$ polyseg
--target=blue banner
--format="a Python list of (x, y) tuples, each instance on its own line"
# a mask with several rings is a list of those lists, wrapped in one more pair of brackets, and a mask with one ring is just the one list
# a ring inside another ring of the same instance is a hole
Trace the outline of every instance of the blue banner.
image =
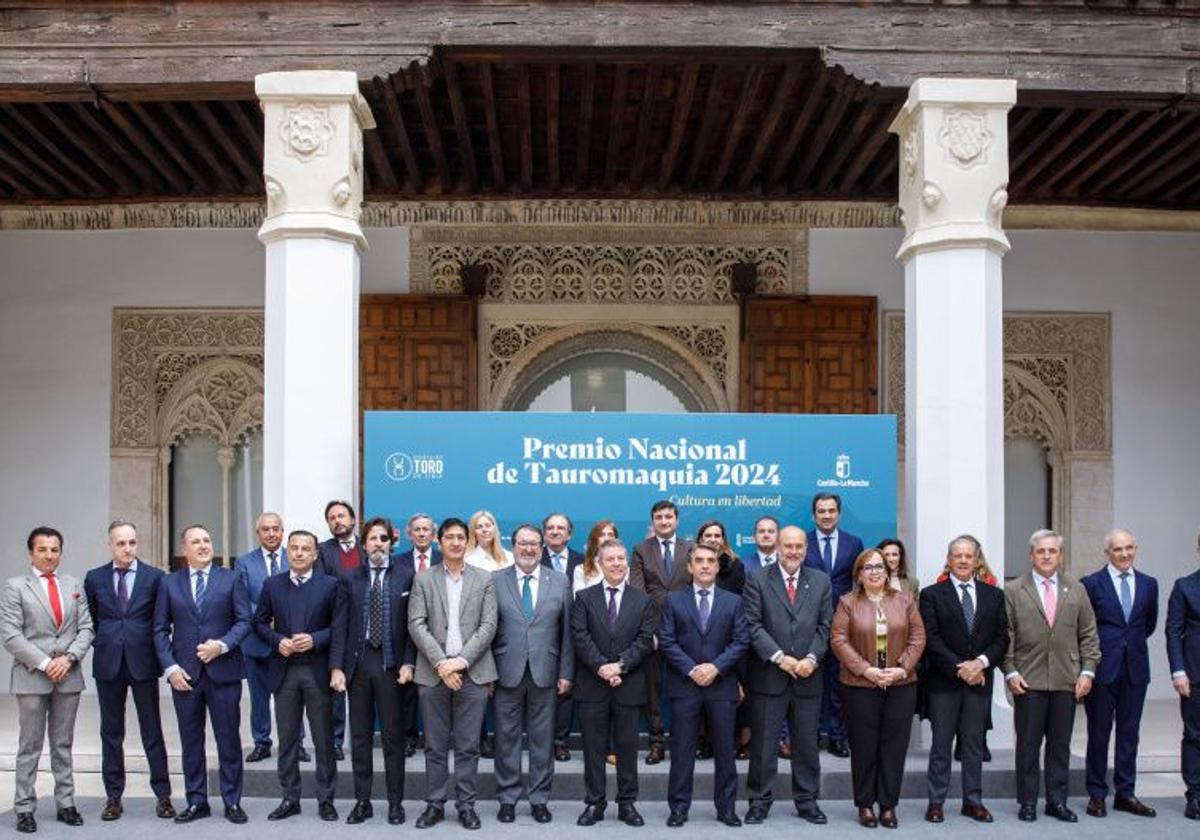
[(704, 520), (720, 519), (737, 554), (753, 551), (753, 526), (758, 517), (771, 513), (783, 523), (812, 528), (811, 501), (817, 492), (835, 492), (843, 498), (842, 528), (860, 536), (868, 546), (896, 533), (896, 421), (893, 415), (681, 414), (460, 412), (365, 412), (364, 514), (390, 516), (399, 528), (412, 512), (425, 511), (438, 521), (452, 515), (466, 520), (476, 509), (489, 509), (497, 518), (507, 546), (512, 528), (525, 521), (539, 522), (549, 512), (565, 512), (574, 522), (572, 546), (580, 550), (594, 521), (612, 518), (629, 546), (648, 535), (650, 506), (660, 498), (672, 499), (680, 510), (679, 534), (692, 539)]

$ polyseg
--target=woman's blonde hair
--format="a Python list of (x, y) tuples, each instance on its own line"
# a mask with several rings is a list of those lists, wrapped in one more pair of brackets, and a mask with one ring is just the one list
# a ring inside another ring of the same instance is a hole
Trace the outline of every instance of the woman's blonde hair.
[(508, 565), (509, 561), (503, 549), (496, 518), (492, 513), (486, 510), (479, 510), (472, 514), (469, 520), (469, 528), (467, 548), (468, 553), (479, 546), (476, 536), (476, 527), (481, 519), (486, 518), (491, 522), (493, 530), (492, 544), (484, 549), (495, 560), (497, 567), (502, 568)]

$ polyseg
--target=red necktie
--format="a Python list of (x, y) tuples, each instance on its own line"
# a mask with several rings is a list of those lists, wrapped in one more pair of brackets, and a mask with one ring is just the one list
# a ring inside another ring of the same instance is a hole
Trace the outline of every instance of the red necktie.
[(47, 581), (48, 587), (48, 596), (57, 627), (61, 627), (63, 622), (63, 615), (58, 586), (55, 575), (50, 573), (45, 573), (41, 575)]
[(423, 552), (418, 554), (418, 561), (417, 572), (423, 572), (426, 568), (426, 556)]
[(787, 576), (787, 594), (790, 604), (794, 606), (796, 598), (796, 585), (794, 576)]

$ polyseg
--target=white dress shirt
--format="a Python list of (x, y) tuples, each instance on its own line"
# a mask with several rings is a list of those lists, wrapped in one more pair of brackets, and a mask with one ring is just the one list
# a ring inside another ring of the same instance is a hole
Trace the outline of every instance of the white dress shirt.
[[(1110, 563), (1107, 568), (1113, 583), (1114, 588), (1120, 602), (1121, 584), (1121, 575), (1125, 573)], [(1130, 601), (1132, 605), (1136, 598), (1136, 578), (1132, 565), (1127, 572), (1128, 576), (1127, 581), (1131, 597)]]
[[(138, 561), (135, 557), (129, 566), (125, 577), (127, 597), (132, 595), (132, 594), (138, 566)], [(112, 565), (112, 577), (114, 594), (119, 592), (119, 584), (120, 576), (115, 561)]]
[(538, 573), (538, 568), (528, 575), (518, 567), (515, 571), (518, 596), (523, 599), (523, 590), (525, 583), (525, 578), (529, 577), (529, 582), (533, 607), (536, 609), (539, 588)]

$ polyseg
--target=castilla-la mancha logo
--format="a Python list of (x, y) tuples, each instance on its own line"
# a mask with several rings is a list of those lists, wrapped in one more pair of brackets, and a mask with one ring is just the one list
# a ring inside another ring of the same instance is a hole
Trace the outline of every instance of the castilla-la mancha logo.
[(849, 454), (842, 452), (837, 455), (834, 460), (833, 476), (826, 478), (817, 478), (816, 485), (821, 488), (844, 488), (849, 487), (866, 488), (871, 486), (871, 480), (862, 478), (852, 478), (852, 460)]
[(850, 477), (851, 471), (851, 459), (847, 454), (842, 453), (837, 456), (835, 463), (835, 474), (838, 479), (846, 479)]

